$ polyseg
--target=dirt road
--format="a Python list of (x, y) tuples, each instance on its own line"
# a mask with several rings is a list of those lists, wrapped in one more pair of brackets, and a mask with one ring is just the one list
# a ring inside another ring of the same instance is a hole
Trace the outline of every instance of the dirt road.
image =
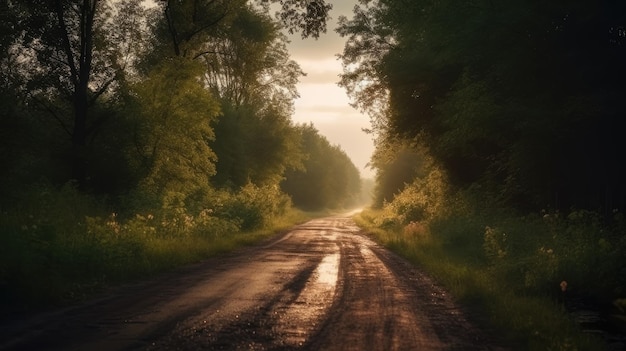
[(486, 334), (472, 325), (441, 288), (437, 287), (430, 279), (363, 235), (349, 217), (329, 217), (308, 222), (260, 246), (249, 248), (171, 273), (150, 281), (114, 289), (108, 296), (77, 306), (0, 326), (0, 349), (15, 350), (330, 350), (495, 350)]

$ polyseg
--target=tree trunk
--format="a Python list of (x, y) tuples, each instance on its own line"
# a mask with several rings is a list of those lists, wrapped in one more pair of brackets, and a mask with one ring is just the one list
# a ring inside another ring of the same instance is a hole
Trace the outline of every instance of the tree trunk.
[[(73, 101), (74, 123), (72, 133), (72, 148), (71, 152), (72, 174), (72, 178), (78, 183), (78, 187), (82, 189), (86, 188), (87, 176), (87, 157), (85, 149), (88, 135), (87, 127), (89, 98), (89, 84), (92, 66), (93, 44), (93, 25), (96, 8), (98, 0), (83, 0), (83, 3), (80, 16), (80, 29), (79, 56), (77, 60), (74, 57), (74, 53), (69, 45), (69, 36), (65, 40), (67, 44), (66, 51), (73, 77), (74, 87)], [(62, 16), (62, 11), (60, 14), (60, 25), (65, 35), (68, 35), (64, 21), (61, 20)], [(73, 63), (78, 62), (78, 67)]]

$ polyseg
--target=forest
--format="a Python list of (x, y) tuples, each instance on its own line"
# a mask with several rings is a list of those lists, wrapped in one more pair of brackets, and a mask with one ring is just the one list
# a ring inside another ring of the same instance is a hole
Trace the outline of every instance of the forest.
[(262, 231), (270, 232), (299, 220), (297, 209), (309, 211), (348, 208), (362, 200), (360, 173), (340, 146), (330, 144), (312, 125), (296, 125), (291, 120), (298, 79), (305, 74), (286, 49), (287, 31), (316, 39), (325, 29), (330, 5), (323, 2), (222, 0), (148, 1), (126, 0), (8, 0), (0, 3), (0, 289), (3, 311), (8, 312), (76, 301), (105, 284), (122, 281), (200, 259), (254, 239)]
[[(0, 301), (7, 312), (78, 300), (104, 285), (146, 275), (254, 241), (261, 233), (293, 222), (298, 212), (351, 207), (363, 199), (360, 174), (342, 149), (332, 144), (311, 125), (296, 125), (291, 120), (298, 79), (305, 74), (288, 55), (285, 31), (314, 39), (324, 34), (332, 2), (289, 0), (8, 0), (0, 2)], [(527, 0), (359, 0), (352, 17), (340, 17), (337, 32), (347, 40), (340, 57), (344, 70), (339, 80), (356, 109), (369, 116), (376, 147), (369, 166), (376, 171), (373, 205), (354, 219), (378, 240), (433, 276), (501, 338), (521, 350), (599, 350), (597, 335), (626, 334), (626, 188), (624, 120), (626, 112), (626, 2), (618, 0), (531, 1)], [(604, 324), (585, 327), (598, 333), (583, 333), (575, 322), (578, 310), (594, 310)]]
[(370, 117), (377, 147), (370, 164), (376, 171), (375, 207), (361, 214), (359, 223), (378, 233), (378, 238), (443, 281), (459, 299), (490, 315), (491, 325), (522, 350), (592, 349), (579, 329), (564, 322), (563, 314), (583, 308), (597, 309), (612, 330), (626, 332), (626, 224), (624, 217), (626, 194), (626, 173), (624, 169), (626, 101), (626, 3), (622, 1), (534, 1), (364, 0), (355, 8), (352, 18), (341, 17), (338, 32), (348, 41), (340, 57), (344, 68), (340, 83), (350, 94), (353, 104)]

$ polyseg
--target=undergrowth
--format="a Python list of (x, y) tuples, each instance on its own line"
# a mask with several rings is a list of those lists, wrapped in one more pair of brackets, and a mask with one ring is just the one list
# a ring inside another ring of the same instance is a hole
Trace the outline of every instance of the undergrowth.
[[(606, 350), (602, 340), (582, 331), (565, 309), (566, 299), (582, 296), (609, 304), (626, 296), (625, 258), (626, 244), (623, 217), (617, 212), (611, 224), (604, 223), (598, 214), (587, 211), (573, 211), (567, 215), (546, 212), (531, 216), (517, 216), (512, 213), (467, 211), (462, 205), (421, 220), (413, 220), (395, 212), (391, 205), (379, 210), (366, 210), (354, 218), (358, 224), (370, 232), (377, 240), (427, 271), (451, 292), (461, 304), (467, 307), (475, 314), (486, 316), (488, 326), (498, 332), (504, 342), (520, 350)], [(623, 317), (623, 311), (615, 310), (616, 318)]]
[(79, 192), (70, 184), (60, 189), (43, 185), (22, 194), (23, 200), (0, 212), (0, 308), (3, 312), (0, 319), (8, 318), (13, 315), (72, 303), (90, 296), (106, 286), (143, 278), (183, 265), (193, 263), (247, 245), (254, 244), (314, 215), (291, 208), (288, 199), (273, 190), (248, 186), (233, 196), (218, 194), (204, 207), (194, 210), (184, 203), (172, 201), (166, 206), (140, 212), (118, 213), (110, 210), (106, 202)]

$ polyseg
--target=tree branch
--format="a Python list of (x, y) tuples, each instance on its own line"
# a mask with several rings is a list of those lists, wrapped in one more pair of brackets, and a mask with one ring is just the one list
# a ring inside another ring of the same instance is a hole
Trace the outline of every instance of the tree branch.
[(55, 1), (56, 8), (56, 12), (59, 23), (59, 30), (60, 28), (62, 38), (61, 39), (63, 43), (63, 48), (67, 57), (67, 63), (70, 69), (72, 75), (71, 79), (73, 84), (76, 86), (78, 82), (78, 71), (75, 63), (74, 56), (72, 50), (66, 23), (65, 22), (63, 6), (60, 0)]
[(35, 96), (29, 94), (34, 102), (38, 105), (40, 106), (52, 116), (58, 123), (61, 127), (67, 134), (70, 138), (73, 135), (71, 131), (68, 127), (58, 115), (54, 109), (43, 101), (39, 99)]

